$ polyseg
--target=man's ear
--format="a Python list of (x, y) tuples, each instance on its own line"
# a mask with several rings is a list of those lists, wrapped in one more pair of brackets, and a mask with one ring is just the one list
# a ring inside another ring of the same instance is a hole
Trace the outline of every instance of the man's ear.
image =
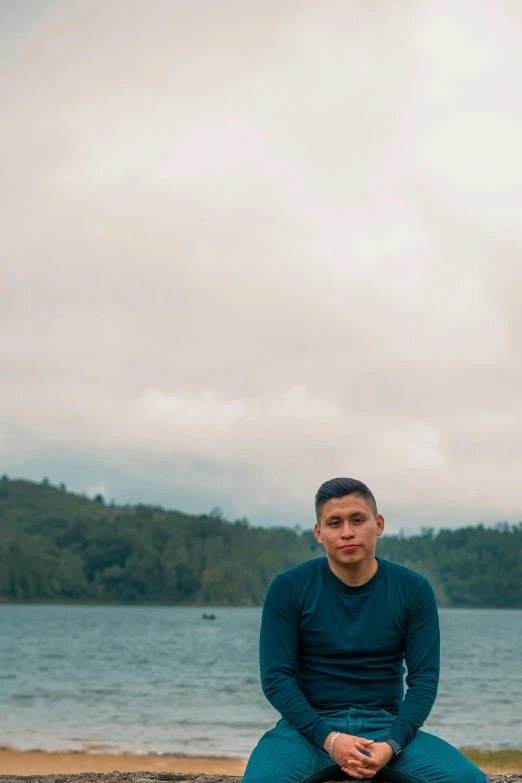
[(314, 527), (314, 534), (316, 539), (319, 544), (322, 544), (321, 530), (319, 525), (317, 522)]
[(377, 536), (383, 535), (382, 534), (384, 530), (384, 518), (380, 513), (377, 518)]

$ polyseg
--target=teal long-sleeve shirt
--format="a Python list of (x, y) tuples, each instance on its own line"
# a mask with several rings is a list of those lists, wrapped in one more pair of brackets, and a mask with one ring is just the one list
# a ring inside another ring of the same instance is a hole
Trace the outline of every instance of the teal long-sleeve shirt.
[[(321, 713), (353, 707), (383, 709), (396, 717), (388, 736), (404, 747), (412, 739), (431, 711), (437, 692), (440, 662), (440, 642), (437, 604), (433, 590), (426, 578), (408, 569), (377, 557), (378, 568), (372, 578), (360, 586), (348, 586), (332, 572), (326, 557), (320, 557), (287, 570), (275, 577), (268, 590), (263, 607), (260, 641), (260, 664), (263, 692), (275, 709), (305, 736), (320, 748), (332, 729)], [(404, 695), (404, 662), (407, 668), (407, 691)]]

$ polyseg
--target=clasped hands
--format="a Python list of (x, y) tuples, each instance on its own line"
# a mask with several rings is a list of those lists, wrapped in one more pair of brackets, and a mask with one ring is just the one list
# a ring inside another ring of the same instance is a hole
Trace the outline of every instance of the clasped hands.
[[(341, 768), (347, 774), (354, 778), (371, 778), (391, 759), (393, 752), (392, 747), (385, 742), (378, 742), (347, 734), (341, 733), (335, 740), (333, 750), (333, 759)], [(323, 748), (328, 752), (332, 733), (326, 738)]]

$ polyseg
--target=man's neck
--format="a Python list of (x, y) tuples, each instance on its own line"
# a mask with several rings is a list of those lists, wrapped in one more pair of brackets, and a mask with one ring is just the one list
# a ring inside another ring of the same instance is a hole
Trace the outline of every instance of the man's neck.
[(349, 586), (359, 586), (370, 580), (376, 572), (378, 568), (378, 562), (374, 555), (368, 562), (364, 561), (346, 567), (342, 567), (335, 563), (332, 563), (328, 558), (328, 564), (333, 573), (342, 581)]

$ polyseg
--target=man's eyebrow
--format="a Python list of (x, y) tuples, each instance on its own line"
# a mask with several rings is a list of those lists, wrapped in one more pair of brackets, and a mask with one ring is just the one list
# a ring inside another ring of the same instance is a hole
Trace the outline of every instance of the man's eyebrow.
[[(349, 513), (349, 517), (362, 516), (366, 516), (368, 512), (360, 511), (355, 511), (350, 514)], [(337, 514), (333, 514), (333, 515), (327, 517), (325, 521), (327, 522), (330, 521), (343, 518), (341, 516)]]

